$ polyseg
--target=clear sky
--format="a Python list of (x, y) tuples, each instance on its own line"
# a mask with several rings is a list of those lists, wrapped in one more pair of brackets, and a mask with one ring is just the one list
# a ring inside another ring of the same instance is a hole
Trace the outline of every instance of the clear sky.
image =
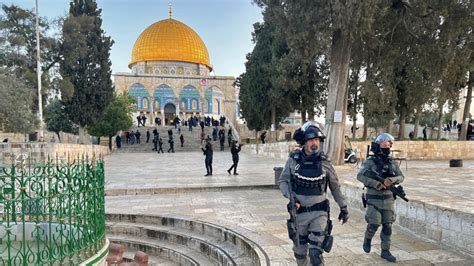
[[(252, 0), (172, 0), (173, 18), (184, 23), (196, 31), (208, 48), (211, 62), (214, 68), (214, 73), (219, 76), (232, 76), (236, 77), (245, 71), (244, 63), (246, 54), (252, 51), (254, 44), (250, 41), (254, 23), (262, 20), (261, 9), (252, 3)], [(103, 29), (115, 42), (111, 50), (112, 72), (129, 72), (128, 65), (131, 58), (131, 53), (134, 43), (142, 31), (155, 22), (164, 19), (168, 18), (168, 8), (169, 0), (97, 0), (98, 6), (102, 9)], [(39, 15), (51, 19), (66, 15), (69, 7), (69, 0), (39, 0)], [(23, 8), (34, 9), (36, 0), (0, 0), (0, 4), (15, 4)]]

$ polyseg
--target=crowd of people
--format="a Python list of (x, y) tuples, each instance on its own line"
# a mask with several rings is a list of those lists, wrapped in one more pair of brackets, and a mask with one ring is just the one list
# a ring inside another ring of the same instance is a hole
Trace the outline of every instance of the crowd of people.
[[(184, 147), (185, 143), (185, 138), (181, 131), (181, 126), (189, 127), (189, 132), (193, 132), (193, 128), (200, 127), (201, 131), (200, 133), (201, 149), (205, 157), (206, 176), (212, 175), (213, 148), (212, 141), (219, 142), (220, 151), (225, 151), (226, 141), (232, 157), (232, 164), (227, 171), (229, 174), (238, 175), (237, 168), (239, 160), (239, 153), (243, 145), (238, 143), (237, 139), (234, 136), (233, 130), (224, 116), (219, 117), (219, 120), (209, 116), (202, 117), (194, 115), (185, 120), (178, 117), (173, 118), (172, 123), (173, 128), (167, 130), (168, 139), (167, 143), (169, 144), (167, 153), (175, 153), (174, 138), (174, 131), (179, 135), (180, 147)], [(155, 127), (150, 134), (150, 128), (146, 132), (146, 139), (144, 144), (149, 144), (151, 139), (152, 146), (151, 150), (160, 153), (164, 153), (163, 146), (164, 142), (158, 130), (161, 125), (161, 118), (157, 117), (155, 120)], [(127, 145), (143, 144), (141, 138), (142, 134), (139, 129), (124, 132), (125, 141)], [(137, 127), (145, 127), (147, 118), (143, 115), (137, 115)], [(122, 136), (117, 135), (115, 139), (117, 148), (122, 148)], [(211, 127), (211, 135), (206, 135), (205, 130), (206, 127)], [(260, 136), (264, 144), (266, 131)]]

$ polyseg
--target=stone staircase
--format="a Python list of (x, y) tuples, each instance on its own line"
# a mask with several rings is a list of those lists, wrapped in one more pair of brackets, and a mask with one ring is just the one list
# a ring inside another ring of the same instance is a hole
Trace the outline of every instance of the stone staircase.
[(236, 232), (217, 225), (205, 222), (189, 220), (180, 218), (140, 215), (116, 214), (107, 214), (107, 236), (111, 242), (124, 244), (129, 252), (139, 250), (149, 254), (149, 263), (153, 265), (164, 262), (169, 265), (269, 265), (269, 259), (266, 253), (257, 244)]
[[(165, 154), (169, 148), (168, 138), (168, 130), (170, 129), (173, 131), (174, 147), (175, 152), (191, 151), (193, 152), (201, 150), (201, 127), (193, 127), (193, 131), (190, 132), (188, 126), (181, 126), (181, 133), (184, 137), (185, 142), (183, 147), (181, 147), (178, 131), (174, 126), (160, 126), (156, 127), (154, 126), (138, 127), (134, 126), (127, 131), (131, 132), (133, 129), (134, 133), (138, 129), (141, 134), (141, 144), (127, 144), (124, 135), (122, 137), (122, 148), (115, 151), (121, 153), (134, 153), (132, 152), (140, 153), (153, 152), (153, 131), (155, 128), (158, 130), (159, 134), (163, 141), (163, 149)], [(212, 127), (204, 127), (205, 134), (212, 137)], [(213, 144), (214, 151), (219, 151), (220, 143), (219, 145), (219, 140), (212, 142)], [(150, 133), (150, 139), (148, 143), (146, 143), (146, 135), (147, 129)], [(225, 147), (228, 148), (227, 137), (227, 131), (226, 133), (226, 138)]]

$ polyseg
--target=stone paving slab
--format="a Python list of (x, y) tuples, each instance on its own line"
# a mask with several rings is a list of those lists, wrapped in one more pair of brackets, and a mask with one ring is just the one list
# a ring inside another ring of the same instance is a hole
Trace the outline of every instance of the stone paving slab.
[[(287, 202), (280, 194), (278, 190), (265, 189), (263, 190), (249, 190), (221, 192), (196, 192), (175, 194), (111, 196), (106, 198), (106, 212), (113, 213), (150, 214), (165, 216), (177, 216), (214, 223), (234, 230), (251, 239), (261, 246), (271, 259), (271, 265), (294, 265), (293, 254), (291, 247), (291, 242), (287, 237), (285, 221), (288, 216), (285, 206)], [(389, 265), (379, 257), (380, 249), (380, 241), (378, 237), (374, 238), (373, 252), (369, 254), (364, 253), (361, 246), (366, 223), (361, 212), (351, 210), (350, 222), (344, 226), (336, 222), (334, 227), (335, 245), (330, 253), (325, 255), (327, 265)], [(394, 232), (392, 250), (402, 264), (409, 265), (442, 265), (447, 262), (453, 265), (465, 265), (473, 259), (404, 233), (396, 228)], [(333, 216), (337, 215), (338, 208), (334, 207), (334, 211)], [(196, 205), (191, 205), (195, 202), (200, 202)], [(331, 206), (335, 206), (334, 201)]]
[(238, 170), (239, 176), (229, 175), (226, 171), (232, 164), (232, 159), (229, 150), (222, 152), (214, 152), (213, 165), (213, 176), (205, 177), (206, 172), (204, 162), (203, 152), (164, 153), (166, 154), (148, 153), (135, 153), (131, 154), (123, 153), (110, 155), (105, 158), (106, 190), (119, 189), (172, 188), (186, 188), (252, 185), (253, 186), (274, 184), (274, 180), (273, 167), (283, 165), (284, 161), (280, 159), (275, 159), (251, 155), (241, 154)]
[[(294, 265), (290, 241), (287, 237), (285, 221), (288, 215), (285, 209), (286, 201), (276, 189), (268, 189), (274, 182), (273, 166), (283, 166), (286, 160), (241, 153), (238, 176), (230, 175), (225, 171), (232, 163), (230, 152), (214, 152), (214, 176), (205, 178), (204, 156), (198, 152), (166, 154), (144, 153), (122, 154), (113, 154), (105, 158), (106, 180), (106, 193), (111, 196), (106, 196), (106, 211), (110, 212), (182, 216), (214, 223), (231, 228), (257, 242), (270, 256), (273, 265)], [(404, 186), (410, 199), (421, 201), (471, 213), (474, 200), (472, 189), (474, 173), (474, 161), (464, 161), (464, 168), (449, 168), (448, 161), (408, 161), (408, 170), (402, 169), (406, 177)], [(363, 253), (361, 245), (365, 224), (362, 213), (353, 210), (350, 223), (343, 226), (337, 224), (334, 230), (336, 246), (331, 253), (325, 256), (328, 265), (382, 265), (386, 262), (379, 258), (378, 239), (374, 239), (374, 252), (367, 254)], [(474, 258), (458, 254), (453, 251), (404, 233), (400, 230), (395, 230), (393, 241), (393, 251), (403, 265), (471, 265)], [(355, 178), (357, 169), (352, 166), (337, 166), (337, 171), (343, 184), (363, 188)], [(229, 189), (213, 191), (208, 188), (222, 189), (224, 186)], [(125, 194), (138, 194), (132, 196)]]
[[(226, 171), (232, 164), (231, 153), (227, 149), (223, 152), (214, 152), (213, 164), (214, 172), (212, 177), (205, 177), (204, 156), (199, 152), (168, 153), (162, 154), (153, 153), (113, 154), (105, 157), (106, 191), (118, 190), (122, 194), (144, 194), (149, 189), (148, 194), (153, 194), (153, 191), (164, 192), (181, 192), (186, 189), (194, 188), (200, 188), (205, 191), (211, 188), (250, 186), (248, 187), (274, 185), (274, 177), (273, 166), (284, 166), (286, 159), (271, 158), (252, 154), (241, 153), (237, 176), (229, 175)], [(442, 207), (474, 214), (474, 160), (465, 160), (462, 168), (449, 168), (449, 161), (408, 161), (408, 170), (401, 168), (405, 176), (405, 180), (403, 184), (409, 199), (429, 203)], [(362, 184), (356, 180), (357, 168), (345, 165), (335, 167), (342, 183), (362, 188)], [(133, 193), (126, 193), (127, 189)]]

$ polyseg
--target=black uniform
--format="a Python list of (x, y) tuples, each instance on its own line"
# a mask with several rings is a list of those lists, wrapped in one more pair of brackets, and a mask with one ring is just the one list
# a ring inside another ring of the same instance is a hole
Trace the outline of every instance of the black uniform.
[(234, 169), (234, 175), (238, 175), (237, 171), (237, 167), (239, 160), (239, 153), (241, 150), (241, 146), (243, 145), (238, 145), (235, 141), (231, 148), (231, 152), (232, 156), (233, 164), (227, 171), (230, 175), (231, 174), (231, 170)]
[(220, 146), (220, 150), (223, 151), (224, 149), (225, 137), (225, 133), (224, 129), (220, 129), (218, 134), (219, 136)]
[(140, 144), (140, 140), (141, 134), (138, 130), (135, 132), (135, 136), (136, 138), (137, 144)]
[(117, 148), (121, 148), (121, 139), (120, 135), (117, 135), (116, 140), (115, 138), (116, 142)]
[(159, 146), (158, 153), (164, 153), (162, 145), (163, 145), (163, 141), (160, 137), (158, 143)]
[(265, 130), (262, 134), (261, 132), (260, 138), (262, 142), (262, 144), (265, 144), (265, 140), (267, 132)]
[(209, 139), (207, 139), (206, 142), (206, 144), (204, 148), (202, 148), (203, 153), (205, 156), (205, 165), (207, 173), (205, 176), (213, 175), (212, 174), (212, 167), (213, 151), (212, 144), (211, 144)]
[(159, 140), (159, 135), (158, 133), (154, 133), (153, 143), (154, 145), (154, 149), (153, 147), (152, 151), (156, 151), (158, 150), (157, 148)]
[(171, 136), (168, 142), (169, 142), (170, 146), (170, 147), (167, 152), (169, 153), (171, 151), (173, 154), (174, 152), (174, 140), (172, 136)]

